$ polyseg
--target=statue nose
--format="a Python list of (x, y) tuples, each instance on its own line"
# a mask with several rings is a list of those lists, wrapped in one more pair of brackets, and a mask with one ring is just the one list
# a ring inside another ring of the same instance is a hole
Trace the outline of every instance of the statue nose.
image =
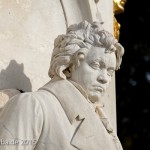
[(99, 74), (98, 79), (99, 82), (103, 84), (106, 84), (108, 81), (106, 73), (102, 72), (104, 73)]

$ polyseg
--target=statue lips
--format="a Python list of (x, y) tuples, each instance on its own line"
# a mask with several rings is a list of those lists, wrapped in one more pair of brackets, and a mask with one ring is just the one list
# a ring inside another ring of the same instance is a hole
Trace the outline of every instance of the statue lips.
[(95, 90), (100, 92), (101, 93), (105, 92), (104, 91), (104, 88), (100, 86), (95, 85), (94, 88)]

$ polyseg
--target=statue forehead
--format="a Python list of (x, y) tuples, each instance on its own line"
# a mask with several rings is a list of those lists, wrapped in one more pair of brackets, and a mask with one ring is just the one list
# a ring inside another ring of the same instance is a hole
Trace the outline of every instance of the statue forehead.
[(86, 59), (90, 61), (95, 60), (100, 61), (101, 60), (106, 61), (107, 59), (107, 62), (114, 62), (115, 64), (116, 60), (116, 57), (114, 52), (108, 53), (105, 52), (105, 48), (101, 47), (95, 47), (93, 46), (89, 49)]
[(115, 55), (115, 53), (113, 52), (106, 52), (106, 48), (104, 47), (91, 46), (88, 50), (87, 58), (88, 57), (92, 58), (93, 57), (106, 56), (106, 57), (111, 55)]

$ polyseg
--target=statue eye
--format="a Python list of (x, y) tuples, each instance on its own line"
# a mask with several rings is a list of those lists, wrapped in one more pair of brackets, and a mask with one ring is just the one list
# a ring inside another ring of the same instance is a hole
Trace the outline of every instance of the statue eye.
[(100, 68), (100, 64), (98, 62), (94, 62), (89, 65), (94, 69), (99, 69)]
[(113, 74), (115, 70), (113, 69), (108, 69), (107, 72), (108, 76), (113, 76)]

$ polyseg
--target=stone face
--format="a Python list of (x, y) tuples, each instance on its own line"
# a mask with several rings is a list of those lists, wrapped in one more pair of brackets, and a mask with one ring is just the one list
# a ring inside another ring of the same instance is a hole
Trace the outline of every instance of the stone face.
[(101, 94), (101, 97), (105, 92), (109, 85), (114, 72), (116, 70), (120, 67), (122, 56), (124, 53), (124, 49), (112, 35), (108, 31), (104, 30), (102, 24), (98, 22), (94, 22), (91, 24), (84, 20), (82, 23), (76, 24), (71, 25), (67, 30), (67, 34), (59, 35), (57, 39), (55, 39), (54, 48), (52, 56), (51, 64), (49, 72), (50, 77), (59, 76), (64, 79), (69, 79), (73, 80), (78, 83), (85, 89), (87, 94), (89, 93), (91, 97), (93, 93), (98, 100)]

